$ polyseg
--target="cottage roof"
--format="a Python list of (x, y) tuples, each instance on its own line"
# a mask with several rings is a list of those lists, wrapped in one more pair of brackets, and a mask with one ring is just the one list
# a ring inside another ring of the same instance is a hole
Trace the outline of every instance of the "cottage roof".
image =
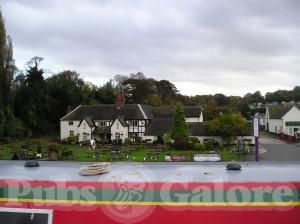
[(287, 106), (276, 106), (270, 107), (268, 108), (269, 112), (269, 118), (272, 119), (282, 119), (282, 118), (293, 106), (294, 105), (289, 105)]
[[(172, 117), (175, 112), (176, 107), (167, 106), (165, 107), (151, 107), (151, 111), (153, 115), (153, 117), (157, 118), (161, 118)], [(185, 117), (189, 118), (192, 117), (200, 117), (200, 116), (202, 109), (200, 106), (184, 106), (183, 108)]]
[(96, 127), (94, 131), (93, 130), (93, 134), (111, 134), (111, 127), (110, 126), (107, 126), (103, 127)]
[(147, 119), (151, 119), (153, 117), (151, 113), (150, 106), (145, 105), (131, 104), (127, 104), (123, 106), (118, 106), (114, 104), (105, 104), (101, 105), (83, 105), (74, 110), (61, 119), (61, 120), (65, 121), (72, 120), (80, 120), (84, 118), (85, 117), (91, 117), (94, 121), (97, 120), (113, 120), (118, 116), (124, 116), (124, 119), (127, 120), (141, 119), (145, 119), (145, 114)]
[(91, 127), (95, 127), (95, 123), (93, 121), (91, 117), (86, 117), (82, 118), (78, 126), (78, 128), (81, 124), (83, 120), (87, 120), (86, 121), (90, 128)]

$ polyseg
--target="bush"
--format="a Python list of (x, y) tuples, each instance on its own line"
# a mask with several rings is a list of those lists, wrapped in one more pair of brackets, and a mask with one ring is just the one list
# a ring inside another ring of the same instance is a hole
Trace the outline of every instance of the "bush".
[(131, 140), (129, 138), (125, 138), (124, 143), (124, 145), (128, 145), (131, 144)]
[(69, 139), (67, 138), (65, 138), (60, 141), (62, 145), (63, 144), (69, 144)]
[(189, 143), (195, 144), (196, 143), (200, 143), (200, 140), (196, 137), (190, 137), (189, 139)]
[(40, 154), (42, 153), (42, 148), (41, 144), (38, 144), (37, 147), (37, 153)]
[(73, 155), (74, 151), (67, 148), (63, 148), (61, 151), (61, 156), (65, 158), (67, 158)]
[(68, 139), (69, 143), (73, 145), (75, 145), (77, 143), (78, 139), (78, 137), (74, 135), (71, 135)]
[(57, 152), (60, 150), (60, 145), (56, 143), (48, 143), (47, 145), (48, 151), (52, 151)]
[(206, 143), (204, 143), (207, 150), (211, 150), (215, 148), (215, 140), (211, 139), (209, 139), (204, 142)]
[(205, 144), (201, 143), (195, 143), (194, 146), (195, 149), (202, 151), (204, 151), (206, 148)]
[(179, 150), (183, 150), (187, 149), (188, 144), (187, 143), (186, 139), (182, 138), (178, 139), (176, 139), (175, 142), (175, 148)]
[(112, 142), (113, 145), (122, 145), (122, 139), (113, 139)]
[(163, 144), (168, 145), (169, 145), (173, 142), (172, 141), (170, 133), (165, 133), (163, 136)]

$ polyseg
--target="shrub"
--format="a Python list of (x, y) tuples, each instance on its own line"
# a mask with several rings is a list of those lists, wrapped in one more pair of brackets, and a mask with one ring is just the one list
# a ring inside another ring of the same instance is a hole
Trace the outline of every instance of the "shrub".
[(178, 139), (176, 139), (175, 142), (175, 148), (181, 150), (187, 149), (187, 144), (188, 146), (186, 139), (182, 138)]
[(74, 135), (71, 135), (68, 139), (70, 144), (75, 145), (77, 143), (78, 139), (78, 137)]
[(195, 143), (194, 146), (195, 149), (202, 151), (204, 151), (206, 148), (205, 144), (201, 143)]
[(196, 137), (190, 137), (189, 139), (189, 143), (195, 144), (196, 143), (200, 143), (200, 140)]
[(48, 143), (47, 146), (48, 150), (51, 151), (58, 152), (60, 149), (60, 145), (56, 143)]
[(67, 158), (73, 155), (74, 151), (67, 148), (63, 148), (61, 151), (61, 156), (65, 158)]
[(207, 150), (211, 150), (214, 149), (215, 145), (215, 140), (211, 139), (209, 139), (204, 142), (206, 143), (204, 143)]
[(41, 144), (38, 144), (37, 147), (37, 153), (40, 154), (42, 153), (42, 148)]
[(69, 139), (67, 138), (65, 138), (61, 140), (61, 144), (68, 144), (69, 143)]
[(163, 136), (163, 144), (168, 145), (169, 145), (173, 142), (172, 141), (170, 133), (165, 133)]
[(131, 140), (129, 138), (125, 138), (124, 143), (124, 145), (128, 145), (131, 144)]
[(122, 143), (122, 139), (113, 139), (112, 142), (113, 145), (121, 145)]

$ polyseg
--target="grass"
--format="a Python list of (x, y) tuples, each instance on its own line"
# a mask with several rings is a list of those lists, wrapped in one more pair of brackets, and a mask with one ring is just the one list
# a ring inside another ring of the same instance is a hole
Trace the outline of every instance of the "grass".
[[(121, 149), (120, 154), (112, 154), (112, 161), (127, 161), (129, 162), (134, 161), (136, 162), (165, 161), (165, 156), (168, 155), (176, 156), (182, 155), (186, 156), (186, 161), (193, 161), (193, 154), (203, 154), (208, 153), (208, 151), (192, 150), (178, 150), (174, 149), (162, 150), (158, 153), (153, 152), (151, 149), (144, 145), (136, 150), (132, 151), (124, 146), (120, 147)], [(97, 154), (95, 149), (91, 149), (87, 146), (71, 145), (61, 145), (61, 150), (72, 150), (73, 152), (72, 158), (69, 160), (80, 161), (96, 161)], [(47, 159), (48, 157), (48, 153), (47, 144), (50, 142), (54, 142), (55, 138), (51, 136), (44, 136), (44, 137), (28, 139), (27, 141), (28, 149), (28, 154), (33, 155), (37, 150), (39, 144), (42, 150), (43, 157)], [(16, 151), (17, 151), (26, 145), (26, 140), (24, 139), (22, 140), (17, 140), (11, 143), (1, 144), (0, 142), (0, 159), (11, 160)], [(237, 155), (233, 150), (227, 149), (222, 150), (218, 149), (221, 153), (221, 160), (224, 161), (241, 160), (245, 160), (247, 154)], [(105, 161), (109, 160), (110, 154), (107, 150), (100, 149), (98, 151), (98, 161)]]

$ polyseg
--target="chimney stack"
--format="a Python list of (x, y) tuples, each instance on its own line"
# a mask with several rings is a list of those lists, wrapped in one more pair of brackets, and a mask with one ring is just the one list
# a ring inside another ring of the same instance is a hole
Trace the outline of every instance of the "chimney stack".
[(116, 103), (117, 107), (120, 107), (125, 105), (125, 100), (124, 93), (122, 89), (121, 89), (117, 92), (116, 99)]

